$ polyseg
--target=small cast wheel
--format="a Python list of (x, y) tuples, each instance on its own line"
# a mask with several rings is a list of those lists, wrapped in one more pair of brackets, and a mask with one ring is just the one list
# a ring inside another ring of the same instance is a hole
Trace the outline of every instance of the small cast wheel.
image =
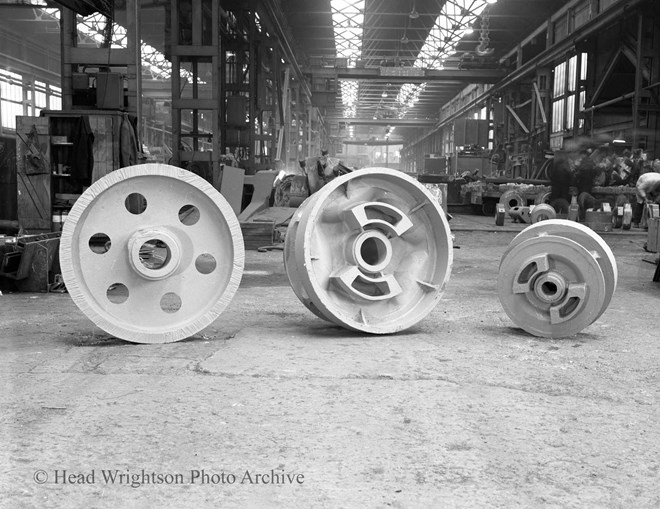
[[(618, 273), (615, 259), (611, 250), (598, 234), (584, 225), (571, 221), (554, 219), (540, 222), (528, 227), (514, 238), (500, 260), (500, 276), (499, 281), (500, 299), (506, 312), (515, 323), (533, 334), (548, 337), (560, 337), (575, 334), (599, 318), (609, 305), (616, 288)], [(552, 267), (545, 272), (559, 271), (568, 285), (573, 284), (576, 290), (580, 284), (585, 283), (584, 296), (573, 301), (576, 305), (575, 314), (570, 314), (567, 320), (573, 325), (562, 325), (566, 320), (557, 322), (557, 315), (551, 319), (550, 308), (544, 305), (541, 313), (534, 304), (538, 304), (538, 289), (531, 280), (542, 274), (543, 267)], [(512, 296), (513, 280), (509, 280), (512, 271), (524, 270), (524, 266), (531, 265), (521, 258), (519, 247), (524, 244), (527, 246), (525, 255), (541, 257), (541, 261), (536, 263), (536, 275), (532, 275), (528, 280), (530, 292), (523, 300), (522, 292), (516, 297), (528, 303), (527, 307), (521, 305), (519, 318), (514, 318), (518, 313), (511, 303), (516, 300)], [(600, 305), (593, 318), (591, 310), (594, 304)], [(537, 310), (529, 314), (529, 302)], [(581, 301), (580, 307), (581, 311), (577, 308), (577, 301)], [(593, 269), (594, 263), (599, 270)], [(529, 316), (536, 316), (535, 321)]]
[(531, 223), (534, 224), (543, 221), (552, 219), (556, 219), (556, 212), (553, 207), (546, 203), (540, 203), (542, 204), (535, 205), (530, 215)]
[(63, 228), (60, 246), (62, 274), (71, 297), (85, 315), (103, 330), (119, 338), (138, 343), (166, 343), (189, 337), (213, 322), (227, 306), (239, 286), (244, 264), (244, 249), (240, 226), (230, 206), (212, 185), (191, 172), (164, 164), (143, 164), (114, 171), (96, 182), (76, 201)]
[(598, 316), (605, 298), (605, 281), (595, 256), (577, 243), (566, 238), (547, 235), (541, 238), (527, 240), (514, 247), (502, 262), (498, 279), (500, 301), (507, 315), (521, 328), (537, 336), (558, 338), (572, 336), (591, 324)]
[(510, 210), (515, 207), (521, 207), (526, 206), (526, 201), (522, 194), (518, 191), (513, 189), (509, 189), (504, 192), (500, 197), (499, 202), (504, 205), (506, 213), (508, 214)]
[(294, 215), (287, 231), (284, 252), (285, 267), (292, 287), (301, 302), (317, 316), (348, 329), (378, 334), (391, 333), (406, 329), (423, 319), (438, 303), (449, 279), (453, 256), (451, 235), (445, 215), (437, 201), (422, 185), (399, 171), (383, 168), (367, 168), (341, 176), (333, 180), (305, 201)]
[(484, 200), (482, 203), (482, 214), (487, 216), (491, 216), (495, 215), (497, 202), (491, 199), (487, 199), (489, 200)]

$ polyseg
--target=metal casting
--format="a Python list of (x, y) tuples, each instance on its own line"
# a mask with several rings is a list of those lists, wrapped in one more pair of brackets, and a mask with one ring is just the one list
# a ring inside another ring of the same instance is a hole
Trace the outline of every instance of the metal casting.
[(60, 245), (62, 273), (68, 291), (82, 312), (104, 331), (119, 338), (136, 343), (167, 343), (190, 337), (214, 321), (230, 302), (240, 283), (244, 261), (244, 247), (239, 223), (229, 204), (212, 185), (191, 172), (164, 164), (144, 164), (116, 170), (96, 182), (77, 200), (64, 225)]
[(534, 335), (553, 338), (566, 337), (576, 334), (599, 318), (608, 306), (616, 288), (618, 274), (615, 260), (611, 250), (600, 236), (587, 227), (571, 221), (553, 219), (537, 223), (527, 228), (515, 237), (501, 258), (498, 281), (499, 295), (504, 310), (515, 324)]
[(433, 196), (419, 183), (399, 171), (383, 168), (366, 168), (334, 179), (304, 202), (294, 215), (287, 230), (284, 253), (285, 267), (293, 290), (304, 305), (317, 316), (348, 329), (378, 334), (397, 332), (408, 328), (423, 319), (437, 304), (449, 279), (453, 256), (451, 234), (444, 212)]

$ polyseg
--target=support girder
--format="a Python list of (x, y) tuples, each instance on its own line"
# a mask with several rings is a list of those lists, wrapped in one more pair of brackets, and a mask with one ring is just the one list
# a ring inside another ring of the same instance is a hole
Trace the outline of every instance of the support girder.
[(403, 69), (400, 75), (396, 75), (390, 70), (395, 68), (334, 68), (328, 69), (321, 68), (306, 71), (306, 75), (312, 73), (315, 77), (360, 80), (380, 81), (390, 83), (412, 83), (435, 82), (451, 82), (458, 85), (462, 84), (485, 83), (495, 83), (504, 78), (507, 73), (503, 70), (490, 69), (476, 70), (447, 69), (443, 70), (425, 69), (411, 69), (409, 76)]
[(338, 118), (326, 117), (328, 122), (343, 122), (347, 124), (358, 125), (367, 125), (388, 126), (397, 127), (395, 126), (410, 127), (425, 127), (434, 126), (437, 122), (437, 120), (414, 119), (376, 119), (360, 118), (340, 117)]

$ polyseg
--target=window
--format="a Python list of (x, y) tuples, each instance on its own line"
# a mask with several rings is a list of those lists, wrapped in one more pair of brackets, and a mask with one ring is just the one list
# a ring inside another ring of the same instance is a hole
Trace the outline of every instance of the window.
[[(557, 64), (554, 70), (554, 75), (552, 99), (552, 133), (556, 133), (573, 130), (575, 118), (576, 94), (578, 101), (578, 111), (583, 111), (586, 97), (587, 58), (587, 53), (571, 56), (567, 61)], [(578, 128), (584, 127), (584, 119), (579, 119)]]
[(23, 108), (23, 80), (21, 75), (8, 71), (0, 70), (0, 100), (1, 122), (3, 128), (16, 130), (16, 115), (24, 115)]
[(16, 130), (15, 117), (23, 115), (39, 116), (42, 109), (60, 110), (62, 105), (61, 88), (36, 79), (29, 75), (23, 75), (6, 70), (0, 69), (0, 126), (4, 129)]

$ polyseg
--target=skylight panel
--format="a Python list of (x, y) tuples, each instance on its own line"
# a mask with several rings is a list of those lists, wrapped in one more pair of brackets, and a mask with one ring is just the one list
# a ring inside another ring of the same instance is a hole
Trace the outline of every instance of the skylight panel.
[[(331, 0), (332, 18), (337, 58), (346, 58), (348, 67), (355, 68), (357, 60), (361, 57), (363, 32), (365, 0)], [(355, 117), (357, 105), (358, 82), (351, 80), (340, 80), (340, 86), (345, 117)]]

